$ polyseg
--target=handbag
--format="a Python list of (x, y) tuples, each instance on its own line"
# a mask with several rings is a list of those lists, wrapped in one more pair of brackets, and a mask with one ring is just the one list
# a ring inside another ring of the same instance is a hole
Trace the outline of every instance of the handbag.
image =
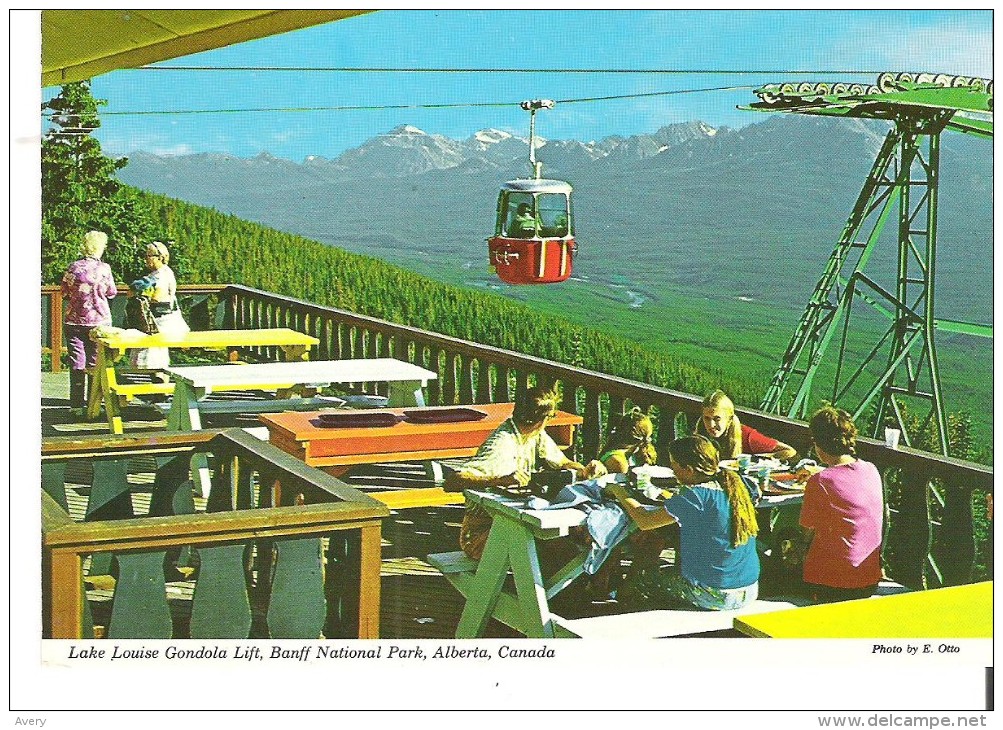
[(479, 504), (466, 508), (460, 530), (459, 544), (462, 551), (469, 557), (475, 560), (480, 560), (485, 547), (492, 522), (491, 516)]
[(150, 298), (143, 296), (134, 296), (128, 299), (126, 306), (126, 311), (127, 321), (129, 328), (136, 329), (147, 334), (158, 334), (160, 330), (150, 307)]
[(158, 331), (166, 335), (173, 336), (182, 336), (191, 331), (180, 309), (175, 309), (166, 314), (156, 317), (156, 324)]

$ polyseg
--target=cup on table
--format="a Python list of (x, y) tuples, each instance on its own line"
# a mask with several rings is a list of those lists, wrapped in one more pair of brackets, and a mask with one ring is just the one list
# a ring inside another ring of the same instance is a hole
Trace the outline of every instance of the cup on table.
[(741, 454), (737, 457), (736, 462), (740, 470), (745, 471), (750, 467), (752, 457), (748, 454)]
[(899, 429), (890, 428), (886, 428), (884, 432), (885, 436), (885, 445), (889, 448), (897, 450), (901, 433)]
[(643, 493), (646, 498), (650, 500), (657, 500), (662, 498), (662, 489), (656, 486), (650, 482), (643, 489)]

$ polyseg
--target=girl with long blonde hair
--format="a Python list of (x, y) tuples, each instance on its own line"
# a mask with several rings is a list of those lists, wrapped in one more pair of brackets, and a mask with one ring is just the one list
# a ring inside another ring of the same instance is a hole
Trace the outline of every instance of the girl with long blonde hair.
[(660, 597), (710, 610), (721, 610), (741, 607), (757, 599), (760, 567), (756, 546), (758, 527), (754, 505), (746, 487), (733, 471), (719, 469), (719, 453), (715, 444), (705, 437), (695, 435), (673, 441), (669, 447), (669, 462), (683, 489), (660, 506), (646, 507), (636, 500), (625, 485), (613, 484), (608, 488), (643, 532), (678, 522), (680, 529), (680, 545), (677, 562), (672, 570), (648, 580), (639, 588), (654, 599)]
[(715, 442), (722, 459), (732, 459), (743, 453), (768, 455), (783, 461), (791, 460), (797, 453), (793, 447), (763, 434), (751, 427), (741, 423), (735, 411), (734, 403), (722, 390), (715, 390), (703, 399), (701, 415), (693, 433), (706, 437)]

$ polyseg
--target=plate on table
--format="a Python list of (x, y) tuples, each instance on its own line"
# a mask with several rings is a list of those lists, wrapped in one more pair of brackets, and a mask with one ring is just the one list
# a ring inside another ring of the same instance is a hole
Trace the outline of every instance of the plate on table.
[(488, 414), (483, 411), (466, 407), (450, 407), (446, 408), (414, 409), (403, 410), (403, 418), (409, 422), (420, 424), (455, 423), (460, 422), (471, 422), (483, 420)]
[(315, 421), (322, 427), (329, 428), (373, 428), (394, 426), (402, 420), (402, 416), (392, 412), (348, 412), (337, 412), (321, 413)]
[(768, 495), (786, 495), (803, 493), (805, 488), (804, 483), (793, 481), (776, 481), (772, 479), (762, 490), (763, 494)]
[(653, 480), (658, 479), (674, 479), (675, 475), (672, 469), (668, 467), (656, 465), (644, 465), (632, 468), (632, 470), (635, 474), (648, 474)]
[(754, 456), (750, 469), (761, 469), (765, 468), (774, 471), (782, 471), (788, 468), (788, 465), (773, 457), (764, 457), (757, 460)]
[[(774, 457), (754, 457), (744, 471), (753, 473), (759, 470), (766, 469), (773, 471), (784, 471), (788, 466)], [(735, 459), (725, 459), (718, 462), (721, 468), (737, 471), (741, 470), (737, 458)]]

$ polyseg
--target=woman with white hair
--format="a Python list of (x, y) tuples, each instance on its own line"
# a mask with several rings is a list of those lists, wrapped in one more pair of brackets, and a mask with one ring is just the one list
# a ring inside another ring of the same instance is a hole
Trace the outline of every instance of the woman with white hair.
[(84, 235), (81, 251), (83, 258), (75, 261), (69, 266), (61, 282), (62, 293), (66, 300), (65, 332), (70, 363), (70, 406), (74, 415), (82, 416), (85, 409), (87, 397), (87, 373), (95, 367), (97, 359), (97, 343), (90, 339), (89, 334), (95, 327), (112, 325), (112, 319), (108, 300), (116, 296), (117, 290), (110, 266), (100, 260), (107, 246), (108, 235), (100, 231), (90, 231)]
[[(143, 277), (132, 282), (130, 286), (135, 297), (146, 297), (149, 301), (149, 308), (159, 333), (170, 335), (184, 335), (190, 330), (181, 313), (177, 299), (177, 284), (174, 272), (168, 265), (170, 258), (169, 250), (162, 242), (154, 241), (145, 247), (145, 257), (149, 272)], [(133, 350), (132, 363), (134, 367), (156, 369), (168, 367), (170, 363), (168, 348), (150, 348), (142, 350)]]

